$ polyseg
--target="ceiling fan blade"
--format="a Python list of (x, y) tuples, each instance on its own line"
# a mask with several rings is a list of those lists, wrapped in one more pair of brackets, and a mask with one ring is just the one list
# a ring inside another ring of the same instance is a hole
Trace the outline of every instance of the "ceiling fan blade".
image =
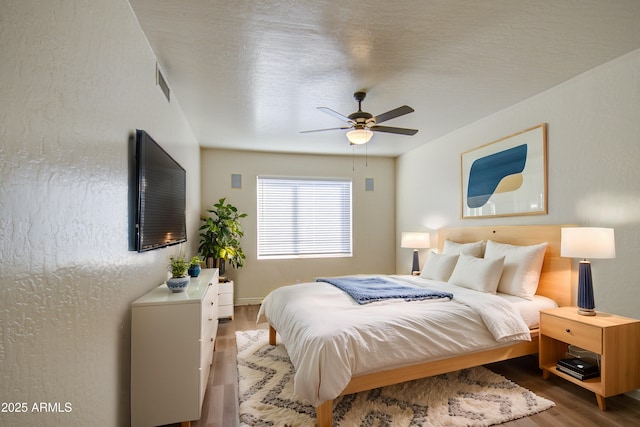
[(406, 105), (405, 105), (389, 111), (381, 114), (375, 117), (376, 123), (380, 123), (415, 111), (414, 109)]
[(300, 131), (300, 133), (309, 133), (326, 131), (339, 130), (344, 130), (351, 129), (351, 127), (335, 127), (337, 128), (332, 128), (320, 129), (312, 130)]
[(415, 129), (400, 128), (396, 127), (380, 126), (374, 126), (370, 128), (370, 130), (378, 132), (392, 133), (396, 134), (407, 135), (414, 135), (419, 131)]
[(327, 107), (316, 107), (317, 109), (335, 117), (348, 123), (352, 123), (352, 120), (348, 117), (331, 109)]

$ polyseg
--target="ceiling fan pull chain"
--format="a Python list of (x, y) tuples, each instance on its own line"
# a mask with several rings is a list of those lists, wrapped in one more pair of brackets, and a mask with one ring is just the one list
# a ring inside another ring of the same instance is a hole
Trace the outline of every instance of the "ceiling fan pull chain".
[(355, 148), (356, 147), (352, 146), (352, 172), (355, 172)]

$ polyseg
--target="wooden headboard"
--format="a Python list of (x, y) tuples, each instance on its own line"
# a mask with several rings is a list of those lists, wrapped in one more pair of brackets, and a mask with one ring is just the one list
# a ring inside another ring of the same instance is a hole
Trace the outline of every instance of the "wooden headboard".
[(534, 226), (487, 226), (452, 228), (443, 228), (438, 231), (438, 248), (441, 253), (445, 240), (449, 240), (461, 243), (473, 242), (480, 240), (491, 240), (501, 243), (506, 243), (516, 245), (532, 245), (547, 242), (548, 246), (546, 250), (537, 293), (555, 300), (561, 306), (572, 306), (571, 263), (571, 258), (560, 258), (561, 228), (567, 225), (536, 225)]

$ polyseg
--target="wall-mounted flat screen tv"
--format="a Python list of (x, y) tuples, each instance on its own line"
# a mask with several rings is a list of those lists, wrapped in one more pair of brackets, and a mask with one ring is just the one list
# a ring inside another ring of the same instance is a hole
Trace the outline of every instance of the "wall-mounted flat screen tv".
[(139, 252), (151, 250), (184, 242), (187, 240), (185, 215), (186, 207), (186, 171), (159, 145), (144, 130), (136, 130), (136, 153), (135, 158), (137, 182), (137, 200), (135, 212), (135, 249)]

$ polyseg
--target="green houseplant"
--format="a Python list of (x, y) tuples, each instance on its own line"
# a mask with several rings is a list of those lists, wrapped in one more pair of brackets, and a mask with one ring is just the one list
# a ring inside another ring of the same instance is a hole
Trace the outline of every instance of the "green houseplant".
[(212, 259), (216, 262), (219, 269), (219, 274), (223, 276), (226, 263), (235, 268), (240, 268), (244, 266), (245, 255), (240, 244), (239, 239), (244, 235), (240, 220), (248, 215), (244, 213), (240, 213), (236, 207), (226, 202), (226, 198), (221, 198), (217, 203), (213, 204), (213, 208), (207, 210), (209, 216), (202, 216), (201, 219), (204, 223), (200, 228), (200, 232), (199, 253), (206, 259)]
[(188, 268), (188, 272), (189, 276), (194, 277), (198, 277), (201, 271), (201, 265), (202, 259), (198, 256), (193, 256), (190, 261)]
[(183, 257), (180, 256), (176, 257), (170, 257), (170, 268), (172, 277), (169, 279), (167, 279), (167, 287), (173, 292), (183, 292), (187, 287), (190, 281), (189, 277), (187, 275), (187, 271), (189, 267), (189, 263), (185, 261)]

